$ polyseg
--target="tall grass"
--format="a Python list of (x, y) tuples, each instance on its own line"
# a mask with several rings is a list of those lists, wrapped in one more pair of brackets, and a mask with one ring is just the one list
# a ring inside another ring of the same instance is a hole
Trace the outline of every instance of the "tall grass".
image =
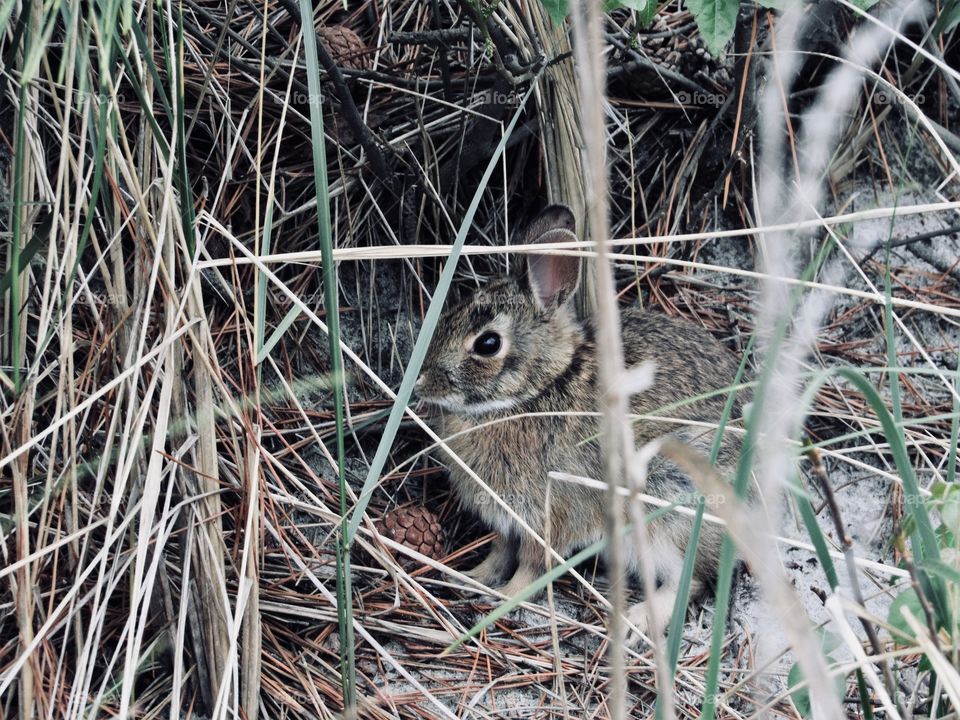
[(345, 472), (344, 417), (344, 386), (345, 378), (340, 344), (339, 315), (339, 292), (337, 278), (337, 267), (333, 259), (333, 238), (330, 217), (330, 202), (327, 175), (323, 114), (321, 105), (320, 70), (312, 9), (307, 0), (300, 0), (301, 27), (306, 38), (305, 48), (307, 61), (308, 85), (311, 94), (310, 111), (313, 169), (315, 178), (318, 224), (323, 266), (324, 305), (327, 310), (327, 321), (336, 431), (337, 472), (341, 518), (336, 552), (337, 606), (340, 643), (340, 667), (345, 717), (355, 717), (357, 712), (356, 677), (352, 605), (353, 601), (350, 562), (350, 535), (348, 529), (348, 492)]

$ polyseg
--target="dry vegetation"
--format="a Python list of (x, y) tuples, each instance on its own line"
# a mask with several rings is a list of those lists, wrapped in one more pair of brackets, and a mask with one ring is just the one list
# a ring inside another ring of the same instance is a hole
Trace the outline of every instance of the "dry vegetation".
[[(576, 80), (568, 40), (536, 1), (483, 5), (438, 2), (320, 3), (315, 9), (327, 167), (330, 231), (340, 287), (337, 309), (324, 303), (308, 70), (298, 4), (290, 0), (44, 6), (0, 2), (0, 223), (3, 307), (0, 427), (0, 717), (255, 717), (306, 718), (338, 716), (343, 710), (335, 561), (341, 522), (336, 416), (326, 324), (338, 314), (346, 358), (345, 475), (352, 509), (368, 472), (445, 259), (464, 219), (472, 220), (454, 283), (456, 293), (517, 262), (507, 251), (514, 229), (549, 199), (583, 207)], [(845, 269), (838, 278), (808, 277), (827, 284), (833, 302), (805, 370), (845, 365), (866, 369), (899, 421), (911, 462), (924, 489), (954, 473), (957, 417), (959, 139), (956, 31), (934, 34), (914, 24), (863, 78), (826, 173), (821, 216), (794, 237), (801, 270), (827, 246)], [(754, 332), (764, 268), (756, 229), (772, 221), (759, 216), (759, 95), (769, 82), (776, 15), (745, 6), (733, 45), (722, 60), (706, 54), (689, 13), (667, 2), (650, 29), (619, 9), (606, 18), (611, 227), (618, 298), (692, 318), (743, 354)], [(606, 717), (609, 682), (605, 606), (595, 593), (565, 574), (546, 598), (510, 614), (449, 654), (440, 653), (496, 605), (457, 574), (483, 556), (485, 532), (448, 497), (441, 454), (410, 415), (400, 425), (353, 547), (352, 577), (356, 683), (362, 717)], [(816, 395), (806, 424), (837, 489), (881, 479), (890, 537), (910, 520), (897, 466), (869, 396), (833, 375)], [(800, 81), (782, 96), (789, 113), (785, 177), (793, 178), (802, 117), (863, 19), (844, 4), (819, 3), (799, 40)], [(767, 682), (750, 628), (730, 625), (720, 665), (719, 717), (798, 716), (780, 680)], [(947, 668), (929, 683), (930, 638), (896, 647), (879, 621), (882, 648), (866, 645), (862, 665), (882, 674), (878, 653), (894, 664), (901, 708), (933, 713), (930, 697), (953, 688)], [(428, 508), (445, 531), (444, 557), (416, 556), (376, 532), (384, 513), (405, 505)], [(707, 646), (693, 639), (680, 645), (675, 692), (677, 717), (698, 716), (709, 674)], [(656, 696), (652, 652), (628, 654), (628, 717), (647, 717)], [(907, 548), (876, 544), (881, 589), (893, 593)], [(860, 695), (851, 673), (846, 710), (857, 715), (877, 694)], [(808, 477), (814, 510), (830, 521), (829, 497)], [(956, 633), (938, 629), (942, 653), (957, 655)], [(691, 626), (712, 625), (710, 603), (694, 610)], [(482, 175), (501, 142), (505, 151), (486, 182)], [(888, 373), (888, 330), (901, 373)], [(856, 233), (891, 246), (863, 250)], [(603, 594), (604, 578), (580, 567)], [(842, 521), (860, 522), (850, 504)], [(899, 207), (908, 221), (889, 221)]]

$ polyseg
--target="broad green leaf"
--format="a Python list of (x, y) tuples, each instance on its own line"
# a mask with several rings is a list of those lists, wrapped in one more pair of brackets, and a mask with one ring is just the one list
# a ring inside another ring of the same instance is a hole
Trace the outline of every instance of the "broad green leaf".
[(657, 0), (619, 0), (616, 2), (607, 2), (607, 9), (613, 9), (609, 6), (618, 7), (623, 7), (637, 12), (640, 18), (641, 25), (646, 26), (650, 24), (656, 14), (657, 8)]
[[(791, 692), (791, 699), (798, 713), (804, 717), (810, 717), (811, 711), (808, 689), (802, 688)], [(788, 687), (794, 687), (800, 683), (803, 679), (802, 672), (798, 663), (794, 663), (790, 669), (788, 675)]]
[[(840, 637), (834, 633), (824, 630), (817, 630), (820, 640), (820, 650), (828, 660), (833, 660), (832, 653), (843, 644)], [(798, 712), (804, 717), (810, 717), (811, 711), (808, 689), (804, 687), (791, 692), (791, 698)], [(794, 663), (788, 674), (788, 687), (795, 687), (803, 681), (803, 675), (799, 663)], [(834, 677), (838, 697), (843, 698), (846, 692), (846, 675), (840, 675)]]
[[(924, 613), (918, 596), (913, 588), (908, 588), (895, 597), (889, 609), (887, 621), (890, 625), (909, 637), (915, 637), (914, 633), (902, 615), (901, 608), (908, 607), (915, 618), (922, 621)], [(902, 638), (895, 636), (895, 640), (900, 646), (904, 644)]]
[[(656, 0), (605, 0), (602, 11), (607, 12), (620, 8), (625, 8), (637, 12), (640, 16), (641, 24), (648, 25), (656, 13), (657, 5)], [(559, 25), (570, 13), (568, 0), (542, 0), (544, 6), (552, 20)]]
[(948, 492), (950, 487), (947, 483), (938, 480), (930, 487), (931, 497), (937, 500), (942, 500)]
[(945, 526), (955, 535), (960, 530), (960, 487), (953, 485), (943, 494), (942, 504), (940, 508), (941, 517)]
[(558, 24), (562, 23), (569, 13), (569, 7), (568, 0), (542, 0), (544, 6), (553, 21)]
[(739, 0), (688, 0), (687, 5), (693, 16), (711, 54), (718, 56), (723, 52), (733, 35), (739, 7)]
[(827, 631), (820, 632), (821, 640), (820, 646), (825, 655), (830, 656), (838, 648), (842, 645), (842, 640), (840, 636), (834, 633)]
[[(812, 717), (812, 711), (810, 703), (809, 693), (807, 687), (802, 687), (790, 692), (791, 699), (798, 713), (805, 718)], [(795, 687), (803, 681), (803, 675), (798, 663), (795, 663), (791, 668), (788, 674), (788, 687)], [(847, 680), (845, 675), (836, 675), (834, 679), (837, 696), (842, 699), (845, 697)]]

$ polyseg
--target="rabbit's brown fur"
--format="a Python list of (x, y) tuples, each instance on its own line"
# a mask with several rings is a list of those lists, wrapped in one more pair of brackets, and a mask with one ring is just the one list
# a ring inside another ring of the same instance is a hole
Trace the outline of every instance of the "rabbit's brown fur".
[[(530, 255), (525, 278), (498, 278), (446, 312), (438, 326), (417, 390), (422, 399), (439, 408), (439, 425), (451, 448), (542, 537), (545, 527), (547, 473), (554, 470), (592, 478), (602, 478), (597, 417), (561, 413), (598, 410), (596, 349), (592, 322), (576, 319), (570, 299), (578, 283), (578, 259), (557, 255)], [(621, 313), (625, 366), (630, 367), (651, 360), (656, 366), (654, 387), (630, 399), (633, 414), (656, 414), (659, 408), (731, 385), (738, 366), (732, 354), (702, 328), (660, 314), (632, 308)], [(545, 571), (545, 551), (458, 466), (451, 468), (451, 483), (462, 504), (476, 513), (499, 534), (488, 557), (467, 574), (486, 585), (493, 586), (516, 564), (516, 570), (500, 590), (513, 596)], [(562, 556), (601, 537), (605, 527), (605, 492), (576, 484), (556, 481), (551, 484), (549, 535), (554, 547)], [(659, 587), (650, 597), (667, 609), (673, 605), (690, 527), (689, 518), (667, 512), (648, 527)], [(658, 457), (649, 464), (646, 493), (670, 501), (691, 503), (693, 483), (671, 463)], [(668, 433), (707, 453), (715, 431), (676, 423), (642, 420), (635, 423), (636, 446)], [(553, 242), (575, 239), (573, 214), (564, 206), (551, 206), (529, 227), (525, 242)], [(697, 591), (713, 583), (723, 534), (715, 525), (704, 523), (700, 538), (694, 580)], [(720, 420), (726, 393), (661, 412), (664, 417), (713, 422)], [(722, 475), (731, 472), (740, 447), (735, 435), (727, 434), (717, 464)], [(500, 337), (500, 348), (490, 358), (479, 354), (473, 343), (489, 332)], [(638, 555), (629, 542), (625, 548), (628, 570), (639, 576)], [(631, 620), (646, 628), (646, 609), (642, 603), (631, 610)], [(554, 413), (530, 417), (529, 413)]]

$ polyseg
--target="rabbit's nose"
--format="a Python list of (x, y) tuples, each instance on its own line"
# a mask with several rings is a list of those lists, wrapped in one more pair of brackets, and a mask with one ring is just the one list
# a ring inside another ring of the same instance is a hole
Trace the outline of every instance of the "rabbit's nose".
[(425, 382), (425, 374), (421, 374), (416, 381), (414, 387), (415, 390), (421, 390)]

